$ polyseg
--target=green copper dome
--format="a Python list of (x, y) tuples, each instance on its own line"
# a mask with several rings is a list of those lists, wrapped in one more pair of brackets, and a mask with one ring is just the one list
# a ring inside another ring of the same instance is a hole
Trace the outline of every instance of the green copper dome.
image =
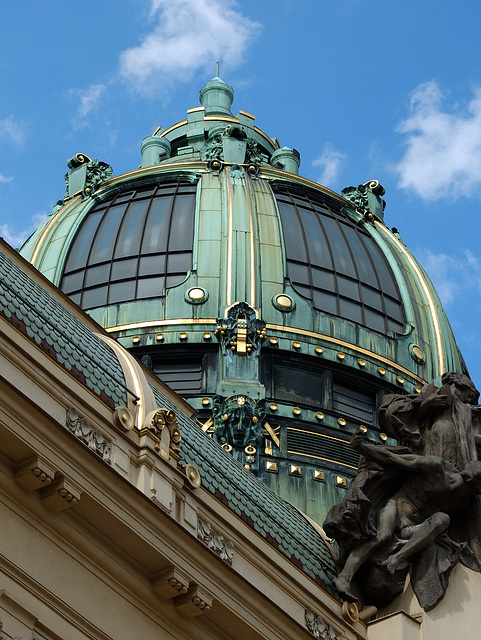
[(402, 390), (410, 393), (449, 370), (464, 371), (464, 366), (442, 305), (427, 275), (399, 238), (384, 222), (384, 190), (376, 180), (345, 189), (341, 195), (299, 176), (300, 155), (293, 149), (283, 147), (256, 126), (254, 116), (242, 110), (232, 116), (233, 90), (217, 76), (200, 91), (201, 106), (187, 111), (187, 118), (166, 129), (160, 127), (142, 142), (142, 167), (114, 178), (108, 165), (79, 154), (69, 162), (67, 195), (20, 251), (24, 256), (196, 408), (200, 428), (212, 435), (231, 453), (282, 495), (315, 518), (322, 518), (330, 504), (340, 497), (358, 462), (348, 443), (351, 433), (364, 424), (372, 441), (383, 442), (375, 412), (382, 393)]

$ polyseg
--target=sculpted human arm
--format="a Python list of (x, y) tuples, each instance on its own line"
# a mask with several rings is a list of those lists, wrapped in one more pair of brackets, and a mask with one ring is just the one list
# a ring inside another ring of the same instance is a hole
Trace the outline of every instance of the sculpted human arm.
[(350, 445), (358, 452), (368, 459), (379, 464), (384, 467), (389, 466), (394, 466), (401, 468), (413, 470), (419, 468), (423, 457), (412, 454), (397, 454), (386, 448), (380, 446), (368, 444), (364, 442), (364, 435), (362, 431), (358, 429), (352, 436)]

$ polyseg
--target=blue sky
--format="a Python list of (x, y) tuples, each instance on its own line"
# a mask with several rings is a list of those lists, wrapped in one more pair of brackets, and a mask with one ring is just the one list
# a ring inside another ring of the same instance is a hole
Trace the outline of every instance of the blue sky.
[(26, 0), (2, 5), (2, 35), (0, 47), (0, 235), (18, 247), (64, 194), (65, 161), (79, 151), (109, 163), (117, 174), (139, 166), (141, 140), (159, 125), (167, 127), (184, 118), (185, 110), (198, 105), (198, 89), (214, 75), (216, 59), (221, 61), (221, 77), (235, 88), (234, 113), (240, 108), (254, 114), (259, 128), (301, 152), (301, 174), (336, 190), (377, 178), (386, 189), (386, 224), (397, 227), (405, 242), (429, 272), (441, 296), (473, 380), (481, 387), (481, 60), (479, 40), (480, 0), (289, 0), (110, 0), (75, 2)]

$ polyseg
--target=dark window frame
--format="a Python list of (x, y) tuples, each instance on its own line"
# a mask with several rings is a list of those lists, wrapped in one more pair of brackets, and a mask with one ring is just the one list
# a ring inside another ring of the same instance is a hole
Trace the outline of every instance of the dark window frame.
[[(342, 209), (341, 203), (312, 189), (274, 180), (271, 184), (277, 203), (282, 227), (284, 231), (287, 273), (293, 287), (299, 294), (310, 300), (316, 309), (356, 323), (379, 333), (402, 332), (406, 322), (401, 294), (390, 265), (378, 244), (366, 229), (358, 226)], [(326, 242), (325, 255), (311, 256), (313, 244), (307, 231), (310, 225), (318, 225), (319, 235)], [(295, 221), (300, 231), (297, 243), (289, 242), (289, 223)], [(380, 295), (380, 304), (373, 304), (372, 300)], [(348, 293), (350, 283), (357, 294)], [(355, 236), (357, 251), (351, 244)], [(331, 286), (326, 285), (329, 279), (334, 280)]]
[[(83, 308), (89, 309), (126, 302), (161, 297), (165, 295), (165, 290), (184, 281), (193, 266), (193, 249), (197, 183), (180, 179), (153, 185), (145, 184), (138, 189), (120, 193), (107, 201), (102, 201), (92, 207), (80, 225), (71, 244), (64, 268), (60, 288)], [(143, 251), (145, 236), (150, 225), (158, 225), (155, 216), (160, 216), (162, 228), (165, 232), (165, 242), (154, 250)], [(186, 233), (174, 239), (171, 234), (176, 208), (180, 208), (182, 216), (188, 222), (182, 226)], [(127, 223), (137, 236), (134, 242), (139, 250), (133, 253), (128, 243), (123, 242), (124, 248), (119, 252), (120, 241), (125, 239), (125, 227)], [(141, 263), (144, 258), (159, 259), (159, 271), (141, 274)], [(88, 278), (103, 267), (105, 268), (105, 280), (88, 285)], [(130, 262), (130, 273), (113, 278), (113, 271), (119, 271)], [(88, 248), (83, 246), (85, 259), (79, 259), (77, 248), (85, 244), (85, 233), (88, 233)], [(134, 207), (138, 210), (135, 214), (139, 219), (136, 227), (132, 218)], [(94, 215), (98, 217), (95, 228), (90, 229)], [(175, 272), (169, 269), (171, 262), (176, 262)], [(74, 261), (73, 265), (69, 264), (70, 255)], [(112, 218), (117, 211), (118, 221)], [(122, 284), (126, 294), (122, 295)], [(161, 209), (164, 202), (166, 209)]]

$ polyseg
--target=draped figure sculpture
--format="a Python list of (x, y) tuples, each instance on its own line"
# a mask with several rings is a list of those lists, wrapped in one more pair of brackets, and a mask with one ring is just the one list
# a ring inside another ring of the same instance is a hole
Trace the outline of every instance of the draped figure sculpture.
[(382, 429), (400, 442), (399, 446), (381, 446), (364, 443), (362, 432), (353, 434), (351, 445), (361, 454), (358, 474), (351, 484), (346, 497), (329, 511), (324, 526), (326, 533), (338, 543), (344, 565), (335, 583), (342, 598), (353, 601), (351, 583), (355, 575), (359, 578), (364, 601), (379, 607), (386, 605), (403, 590), (406, 576), (410, 570), (411, 583), (421, 605), (426, 610), (432, 609), (444, 595), (451, 570), (458, 561), (475, 570), (481, 568), (481, 463), (478, 459), (476, 444), (481, 441), (480, 408), (476, 405), (479, 395), (470, 379), (458, 373), (446, 373), (442, 379), (442, 386), (426, 385), (419, 394), (408, 395), (388, 394), (383, 398), (379, 413), (379, 423)]

